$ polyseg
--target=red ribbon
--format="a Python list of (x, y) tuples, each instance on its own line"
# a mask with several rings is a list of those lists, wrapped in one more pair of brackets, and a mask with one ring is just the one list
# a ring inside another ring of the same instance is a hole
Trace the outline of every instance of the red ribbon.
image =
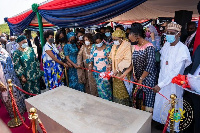
[(42, 122), (40, 121), (39, 120), (39, 125), (43, 132), (43, 133), (47, 133), (47, 132)]
[[(135, 82), (124, 79), (118, 78), (120, 77), (113, 76), (109, 73), (111, 72), (106, 72), (104, 73), (107, 75), (103, 76), (110, 79), (111, 77), (119, 79), (123, 81), (124, 81), (135, 84), (139, 86), (140, 86), (151, 89), (153, 90), (154, 89), (148, 86), (143, 85)], [(85, 70), (94, 72), (99, 73), (100, 73), (100, 72), (93, 70), (91, 70), (87, 68), (80, 67), (80, 68)], [(157, 93), (167, 100), (170, 101), (169, 99), (159, 92)]]
[[(38, 95), (36, 94), (29, 93), (25, 91), (16, 85), (14, 85), (17, 89), (24, 93), (28, 95), (34, 96)], [(63, 76), (64, 72), (62, 72), (60, 79), (59, 78), (58, 83), (60, 82)], [(56, 85), (51, 89), (55, 89), (57, 86)]]
[(17, 89), (28, 95), (35, 96), (37, 95), (35, 94), (29, 93), (25, 91), (19, 87), (15, 85), (14, 85)]
[(32, 128), (27, 125), (26, 124), (23, 119), (18, 109), (16, 102), (12, 93), (10, 89), (9, 88), (9, 92), (12, 100), (14, 104), (16, 110), (20, 119), (23, 124), (27, 129), (31, 129)]
[(168, 125), (169, 125), (170, 117), (170, 113), (168, 113), (168, 114), (165, 126), (162, 133), (166, 133)]

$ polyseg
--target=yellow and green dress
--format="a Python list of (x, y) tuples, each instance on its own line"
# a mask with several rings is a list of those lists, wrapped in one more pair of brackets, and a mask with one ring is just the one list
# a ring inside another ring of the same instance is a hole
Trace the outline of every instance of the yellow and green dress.
[[(123, 71), (125, 71), (131, 64), (131, 46), (129, 42), (124, 40), (120, 46), (113, 45), (110, 55), (111, 56), (109, 56), (112, 61), (112, 71), (119, 71), (119, 73), (115, 76), (120, 77), (122, 75)], [(126, 87), (123, 81), (119, 79), (115, 78), (113, 78), (113, 101), (117, 103), (129, 106), (129, 95), (127, 91)]]

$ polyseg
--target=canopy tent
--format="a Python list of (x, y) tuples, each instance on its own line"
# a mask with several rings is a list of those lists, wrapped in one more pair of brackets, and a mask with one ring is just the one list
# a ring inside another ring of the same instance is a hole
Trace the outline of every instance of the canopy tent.
[(98, 24), (102, 22), (104, 22), (110, 19), (128, 11), (146, 1), (147, 0), (93, 0), (55, 0), (51, 1), (48, 1), (42, 4), (41, 4), (37, 7), (33, 6), (32, 9), (28, 10), (21, 14), (11, 18), (5, 18), (5, 20), (8, 24), (10, 28), (10, 30), (14, 33), (22, 33), (24, 29), (25, 29), (29, 26), (37, 25), (37, 23), (33, 22), (36, 20), (36, 16), (35, 18), (37, 11), (41, 16), (43, 19), (42, 18), (43, 26), (49, 27), (47, 26), (69, 27), (83, 27)]
[(140, 20), (144, 20), (155, 19), (159, 17), (172, 17), (172, 19), (175, 15), (175, 11), (184, 10), (193, 11), (193, 18), (198, 18), (199, 16), (197, 9), (197, 5), (199, 1), (200, 0), (149, 0), (121, 15), (118, 16), (108, 21), (112, 21), (120, 23), (127, 23)]

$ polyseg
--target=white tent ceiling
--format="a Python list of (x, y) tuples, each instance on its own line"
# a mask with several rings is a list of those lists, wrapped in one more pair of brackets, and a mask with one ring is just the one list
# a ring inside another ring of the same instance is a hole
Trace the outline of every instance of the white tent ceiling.
[(197, 9), (197, 5), (199, 1), (200, 0), (147, 0), (147, 1), (140, 5), (125, 13), (110, 20), (109, 21), (119, 22), (119, 21), (123, 22), (124, 21), (131, 21), (142, 20), (151, 19), (155, 19), (159, 17), (174, 17), (175, 15), (175, 11), (184, 10), (193, 11), (193, 17), (198, 17), (199, 15)]

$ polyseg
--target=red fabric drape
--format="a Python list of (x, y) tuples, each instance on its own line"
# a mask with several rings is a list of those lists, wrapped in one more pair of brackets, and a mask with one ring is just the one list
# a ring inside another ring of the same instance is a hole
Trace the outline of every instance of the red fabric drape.
[(15, 17), (9, 18), (8, 19), (9, 22), (13, 24), (15, 24), (19, 23), (25, 19), (27, 17), (34, 11), (31, 10), (29, 11), (28, 11), (22, 14)]
[(38, 10), (52, 10), (63, 9), (75, 7), (84, 5), (98, 1), (100, 0), (54, 0), (52, 1), (40, 6), (39, 8), (38, 6)]
[(193, 50), (193, 55), (196, 49), (200, 44), (200, 15), (199, 17), (198, 26), (195, 39)]
[(111, 27), (114, 28), (113, 23), (111, 20)]
[[(51, 27), (56, 25), (50, 24), (43, 24), (43, 27)], [(39, 24), (29, 24), (29, 26), (32, 26), (39, 27)]]

